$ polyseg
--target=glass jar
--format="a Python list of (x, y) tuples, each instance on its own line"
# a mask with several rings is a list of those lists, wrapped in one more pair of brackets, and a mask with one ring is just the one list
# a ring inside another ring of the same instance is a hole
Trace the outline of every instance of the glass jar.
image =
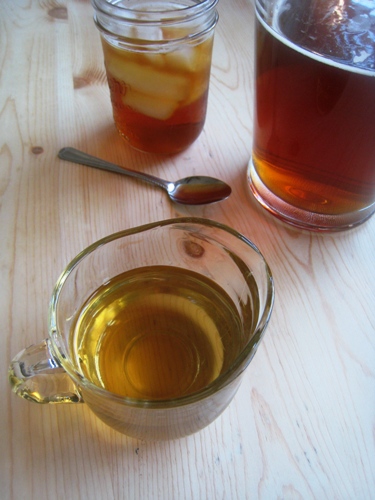
[(192, 144), (202, 131), (206, 115), (214, 31), (218, 18), (216, 7), (218, 0), (205, 0), (198, 2), (191, 0), (152, 0), (148, 1), (132, 0), (92, 0), (95, 11), (94, 20), (100, 32), (115, 124), (120, 134), (135, 148), (142, 151), (165, 154), (177, 153)]

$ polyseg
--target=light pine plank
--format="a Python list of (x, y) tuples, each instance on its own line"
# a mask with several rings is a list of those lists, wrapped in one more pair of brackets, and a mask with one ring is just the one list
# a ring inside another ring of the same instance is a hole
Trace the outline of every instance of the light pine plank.
[[(248, 0), (221, 1), (213, 61), (208, 115), (204, 132), (192, 147), (174, 158), (160, 158), (131, 151), (114, 131), (98, 33), (92, 21), (92, 9), (88, 0), (2, 0), (0, 7), (0, 243), (1, 387), (3, 401), (0, 412), (0, 471), (1, 497), (7, 500), (29, 499), (256, 499), (373, 499), (375, 490), (375, 289), (375, 218), (353, 231), (332, 235), (311, 234), (289, 228), (264, 213), (251, 197), (246, 184), (246, 169), (251, 150), (253, 83), (253, 8)], [(9, 361), (23, 347), (46, 337), (48, 299), (56, 279), (69, 260), (90, 243), (117, 230), (160, 219), (183, 215), (197, 215), (225, 222), (256, 242), (266, 257), (274, 273), (277, 295), (271, 324), (233, 403), (216, 422), (196, 435), (173, 442), (148, 443), (127, 438), (104, 426), (84, 405), (37, 406), (23, 401), (11, 393), (6, 374)], [(134, 181), (57, 160), (57, 151), (68, 144), (109, 160), (173, 180), (197, 172), (222, 178), (231, 184), (234, 194), (223, 203), (205, 207), (184, 208), (170, 204), (164, 192)]]

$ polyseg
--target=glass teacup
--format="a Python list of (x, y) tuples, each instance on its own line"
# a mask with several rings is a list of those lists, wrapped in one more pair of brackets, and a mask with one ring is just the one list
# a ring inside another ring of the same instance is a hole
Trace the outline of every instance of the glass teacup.
[(155, 440), (178, 438), (196, 432), (211, 423), (227, 407), (239, 387), (241, 376), (253, 357), (270, 318), (274, 297), (273, 279), (267, 263), (255, 245), (233, 229), (210, 220), (187, 217), (156, 222), (111, 235), (93, 244), (78, 255), (65, 269), (57, 282), (50, 302), (48, 339), (19, 353), (11, 363), (9, 376), (15, 393), (28, 400), (40, 403), (66, 403), (85, 402), (99, 418), (118, 431), (137, 438)]

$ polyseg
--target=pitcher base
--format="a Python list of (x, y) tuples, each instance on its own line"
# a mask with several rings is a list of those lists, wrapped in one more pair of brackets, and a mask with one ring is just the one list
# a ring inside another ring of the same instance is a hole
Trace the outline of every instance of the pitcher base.
[(363, 223), (373, 215), (375, 211), (375, 203), (359, 211), (340, 214), (324, 214), (303, 210), (286, 202), (274, 194), (261, 180), (253, 164), (252, 160), (250, 160), (248, 170), (248, 181), (250, 189), (255, 198), (260, 204), (264, 208), (274, 216), (286, 223), (305, 230), (320, 232), (330, 232), (347, 230)]

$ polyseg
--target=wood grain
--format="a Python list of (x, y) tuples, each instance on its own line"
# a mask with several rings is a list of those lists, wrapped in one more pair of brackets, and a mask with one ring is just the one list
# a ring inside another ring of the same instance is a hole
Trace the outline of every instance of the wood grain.
[[(175, 158), (160, 158), (132, 151), (115, 133), (98, 34), (92, 21), (92, 9), (88, 0), (2, 0), (0, 7), (0, 257), (1, 372), (0, 471), (1, 498), (8, 499), (220, 499), (375, 499), (375, 218), (349, 232), (327, 235), (312, 234), (289, 228), (265, 213), (250, 196), (246, 181), (246, 170), (251, 148), (253, 87), (253, 8), (248, 0), (221, 1), (215, 42), (208, 115), (204, 131), (195, 144)], [(235, 400), (218, 420), (198, 434), (174, 442), (148, 443), (127, 438), (105, 426), (83, 405), (34, 405), (12, 395), (7, 380), (7, 366), (19, 350), (46, 337), (48, 301), (54, 284), (64, 266), (84, 247), (101, 237), (124, 228), (181, 215), (198, 215), (226, 223), (255, 241), (268, 260), (274, 274), (277, 295), (273, 316), (264, 340), (246, 374)], [(184, 208), (171, 204), (163, 191), (117, 176), (57, 160), (58, 149), (69, 145), (124, 165), (173, 180), (196, 172), (222, 178), (233, 187), (233, 195), (225, 202), (210, 206)]]

